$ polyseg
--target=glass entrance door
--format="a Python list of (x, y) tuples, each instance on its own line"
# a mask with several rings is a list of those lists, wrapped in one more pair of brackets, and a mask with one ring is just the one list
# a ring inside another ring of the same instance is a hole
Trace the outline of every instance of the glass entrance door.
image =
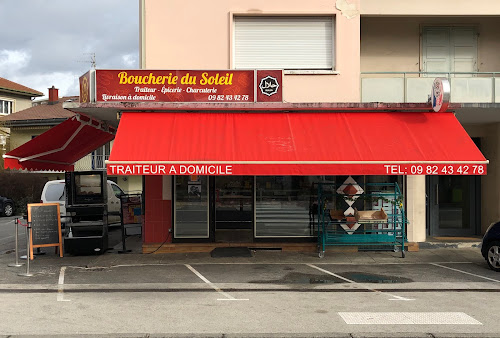
[(227, 240), (236, 241), (240, 240), (249, 241), (253, 240), (254, 204), (254, 196), (253, 192), (254, 184), (254, 176), (217, 176), (215, 179), (215, 233), (216, 241), (223, 241)]
[(480, 198), (478, 178), (474, 176), (459, 176), (451, 175), (449, 176), (432, 176), (428, 178), (427, 191), (427, 201), (429, 214), (430, 232), (430, 236), (468, 236), (475, 235), (480, 222), (479, 213), (479, 204)]
[(174, 190), (175, 201), (174, 206), (175, 210), (174, 215), (174, 238), (209, 238), (209, 211), (208, 188), (208, 176), (176, 176)]

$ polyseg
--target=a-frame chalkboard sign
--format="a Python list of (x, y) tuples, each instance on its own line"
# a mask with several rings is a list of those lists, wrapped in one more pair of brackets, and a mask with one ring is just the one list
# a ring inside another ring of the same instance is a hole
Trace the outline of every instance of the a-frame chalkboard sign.
[(33, 249), (43, 247), (59, 247), (59, 256), (63, 258), (61, 225), (60, 220), (60, 207), (58, 203), (35, 203), (33, 204), (28, 204), (28, 221), (30, 225), (30, 258), (33, 259)]

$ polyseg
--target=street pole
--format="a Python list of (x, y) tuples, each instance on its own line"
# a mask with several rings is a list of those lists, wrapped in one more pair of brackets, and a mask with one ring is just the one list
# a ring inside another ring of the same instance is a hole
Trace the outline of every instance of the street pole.
[(18, 243), (18, 224), (19, 220), (17, 217), (14, 222), (15, 222), (15, 227), (14, 225), (15, 231), (15, 263), (11, 263), (7, 265), (10, 267), (19, 267), (23, 265), (23, 263), (19, 263)]
[(26, 272), (24, 273), (19, 273), (18, 275), (20, 276), (29, 277), (34, 275), (29, 271), (30, 263), (30, 233), (31, 225), (29, 221), (28, 224), (26, 228), (26, 244), (27, 242), (26, 251), (26, 261), (27, 259), (26, 268)]

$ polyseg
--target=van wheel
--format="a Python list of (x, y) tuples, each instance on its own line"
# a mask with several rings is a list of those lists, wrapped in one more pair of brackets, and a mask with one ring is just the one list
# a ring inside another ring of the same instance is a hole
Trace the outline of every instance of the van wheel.
[(9, 217), (13, 215), (13, 208), (12, 204), (8, 203), (4, 205), (4, 207), (3, 212), (4, 216)]

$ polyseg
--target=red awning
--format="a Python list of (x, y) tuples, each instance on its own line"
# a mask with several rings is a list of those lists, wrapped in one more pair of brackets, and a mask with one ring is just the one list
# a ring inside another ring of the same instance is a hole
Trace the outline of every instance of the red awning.
[(487, 161), (452, 113), (333, 112), (329, 113), (294, 112), (286, 113), (214, 113), (164, 112), (160, 113), (126, 112), (122, 116), (107, 166), (108, 174), (119, 175), (178, 174), (199, 175), (337, 175), (486, 174)]
[(72, 171), (75, 162), (99, 147), (111, 141), (114, 137), (115, 128), (107, 127), (101, 122), (83, 115), (76, 115), (61, 123), (17, 148), (16, 148), (4, 155), (4, 167), (14, 169), (43, 170)]

